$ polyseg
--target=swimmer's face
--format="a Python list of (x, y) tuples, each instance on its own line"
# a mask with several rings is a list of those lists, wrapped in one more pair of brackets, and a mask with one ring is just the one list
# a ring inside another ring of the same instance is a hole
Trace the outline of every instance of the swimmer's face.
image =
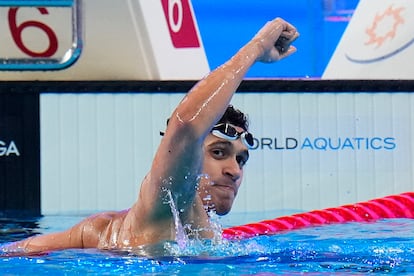
[[(232, 141), (216, 137), (210, 133), (205, 140), (204, 145), (204, 153), (203, 174), (207, 176), (201, 179), (199, 192), (204, 205), (210, 210), (215, 210), (218, 215), (224, 215), (228, 213), (232, 206), (243, 178), (243, 172), (244, 166), (249, 157), (248, 151), (247, 147), (243, 144), (240, 138)], [(242, 132), (243, 128), (236, 127), (237, 131)]]

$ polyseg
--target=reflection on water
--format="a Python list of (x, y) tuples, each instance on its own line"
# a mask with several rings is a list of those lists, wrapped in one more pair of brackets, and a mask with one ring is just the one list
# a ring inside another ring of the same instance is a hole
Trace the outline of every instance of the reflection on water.
[[(31, 273), (38, 274), (50, 273), (91, 274), (147, 274), (168, 275), (218, 274), (223, 275), (262, 274), (301, 274), (305, 272), (322, 273), (350, 273), (355, 274), (378, 273), (394, 273), (410, 275), (414, 274), (414, 219), (388, 219), (372, 223), (353, 223), (319, 226), (284, 232), (271, 236), (263, 236), (237, 241), (224, 241), (191, 240), (185, 249), (174, 242), (165, 242), (124, 251), (114, 251), (89, 249), (85, 250), (66, 250), (49, 253), (45, 256), (37, 256), (13, 258), (9, 257), (0, 258), (0, 269), (2, 273), (18, 275)], [(70, 225), (81, 219), (80, 217), (56, 217), (46, 220), (53, 225), (46, 224), (44, 218), (27, 220), (1, 220), (1, 242), (7, 242), (38, 233), (43, 233), (63, 227), (61, 221), (65, 221)]]
[(39, 218), (14, 219), (6, 218), (0, 218), (0, 243), (9, 242), (18, 240), (38, 234), (40, 234), (39, 227)]
[(30, 217), (8, 218), (0, 217), (0, 244), (3, 243), (15, 241), (23, 239), (34, 235), (62, 231), (67, 229), (79, 222), (86, 217), (86, 215), (80, 216), (74, 216), (69, 215), (65, 216), (52, 216), (34, 217)]

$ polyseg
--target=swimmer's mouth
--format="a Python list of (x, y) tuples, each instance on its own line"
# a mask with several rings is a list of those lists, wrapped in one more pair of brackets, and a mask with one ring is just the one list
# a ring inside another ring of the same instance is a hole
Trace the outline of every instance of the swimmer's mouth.
[(215, 183), (214, 186), (219, 187), (219, 188), (231, 191), (235, 194), (236, 194), (236, 189), (233, 185), (219, 184)]

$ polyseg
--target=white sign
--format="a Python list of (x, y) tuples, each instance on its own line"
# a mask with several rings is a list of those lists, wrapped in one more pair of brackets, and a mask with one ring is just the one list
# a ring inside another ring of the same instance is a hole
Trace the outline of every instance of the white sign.
[(80, 55), (81, 49), (81, 38), (80, 27), (77, 23), (77, 8), (74, 3), (74, 6), (64, 7), (42, 7), (38, 6), (32, 7), (6, 6), (0, 7), (0, 39), (1, 43), (0, 52), (0, 70), (53, 70), (66, 68), (74, 63)]
[(414, 2), (410, 0), (361, 0), (338, 46), (323, 75), (324, 79), (414, 79), (414, 68), (409, 61), (414, 59), (414, 33), (413, 29), (414, 23)]
[[(132, 0), (128, 1), (110, 0), (72, 1), (78, 8), (64, 7), (24, 7), (0, 6), (0, 80), (187, 80), (201, 79), (210, 71), (200, 34), (190, 0)], [(72, 63), (59, 67), (43, 66), (50, 65), (50, 60), (69, 58), (67, 49), (73, 49), (69, 53), (75, 55)], [(35, 63), (35, 68), (28, 66)], [(79, 50), (74, 52), (73, 47)]]

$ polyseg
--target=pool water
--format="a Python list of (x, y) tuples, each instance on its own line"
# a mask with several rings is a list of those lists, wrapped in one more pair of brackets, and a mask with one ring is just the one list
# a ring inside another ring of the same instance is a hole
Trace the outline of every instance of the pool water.
[[(31, 274), (42, 275), (48, 273), (55, 275), (80, 274), (96, 275), (100, 274), (109, 275), (250, 275), (299, 274), (305, 273), (320, 274), (365, 274), (369, 273), (382, 274), (403, 274), (410, 275), (414, 273), (414, 219), (387, 219), (369, 223), (351, 223), (319, 226), (285, 232), (270, 236), (261, 236), (238, 241), (193, 241), (188, 248), (180, 248), (175, 242), (170, 242), (138, 248), (132, 252), (112, 251), (102, 251), (94, 249), (81, 249), (52, 252), (41, 256), (21, 257), (0, 257), (0, 273), (11, 275)], [(21, 220), (12, 220), (0, 219), (0, 244), (20, 239), (34, 234), (58, 231), (79, 221), (80, 217), (54, 217), (48, 218)]]

